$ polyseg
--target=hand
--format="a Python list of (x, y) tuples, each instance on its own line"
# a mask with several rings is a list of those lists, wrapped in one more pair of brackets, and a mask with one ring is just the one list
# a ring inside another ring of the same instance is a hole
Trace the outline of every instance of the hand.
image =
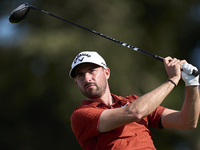
[(176, 85), (177, 85), (179, 81), (181, 78), (181, 65), (186, 62), (185, 60), (181, 60), (174, 58), (173, 59), (170, 57), (166, 57), (164, 60), (165, 68), (168, 75), (168, 79), (172, 80)]
[(198, 69), (194, 66), (190, 64), (188, 64), (187, 62), (181, 65), (181, 69), (183, 70), (182, 73), (182, 78), (184, 81), (186, 86), (198, 86), (199, 84), (199, 76), (196, 76), (196, 77), (192, 75), (193, 70), (197, 70), (198, 72)]

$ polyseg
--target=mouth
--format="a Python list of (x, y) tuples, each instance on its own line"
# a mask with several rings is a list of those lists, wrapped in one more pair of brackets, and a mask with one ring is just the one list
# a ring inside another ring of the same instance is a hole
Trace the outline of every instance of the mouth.
[(93, 84), (94, 83), (88, 83), (90, 84), (86, 84), (84, 87), (85, 89), (89, 89), (97, 85)]

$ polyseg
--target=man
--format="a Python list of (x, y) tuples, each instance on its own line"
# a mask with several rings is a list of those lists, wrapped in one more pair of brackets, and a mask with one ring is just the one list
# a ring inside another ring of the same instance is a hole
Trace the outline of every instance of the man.
[[(110, 75), (110, 71), (102, 57), (98, 53), (89, 51), (83, 51), (77, 55), (72, 63), (70, 73), (70, 77), (74, 78), (76, 84), (82, 93), (88, 100), (83, 100), (81, 105), (74, 110), (71, 116), (71, 127), (79, 143), (84, 150), (135, 150), (133, 149), (142, 150), (155, 150), (155, 149), (149, 129), (150, 127), (157, 128), (173, 128), (186, 130), (196, 128), (200, 112), (199, 85), (199, 77), (191, 76), (193, 69), (197, 70), (197, 68), (189, 64), (184, 60), (179, 60), (175, 58), (167, 57), (164, 59), (164, 63), (168, 76), (168, 80), (152, 91), (140, 97), (133, 95), (122, 97), (111, 93), (109, 88), (108, 81)], [(178, 84), (182, 76), (186, 86), (185, 91), (185, 100), (181, 111), (174, 110), (165, 108), (159, 105), (165, 98)]]

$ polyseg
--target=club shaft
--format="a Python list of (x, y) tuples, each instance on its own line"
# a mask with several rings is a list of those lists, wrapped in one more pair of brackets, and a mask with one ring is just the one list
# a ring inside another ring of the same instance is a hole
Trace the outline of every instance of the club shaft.
[[(40, 9), (29, 4), (30, 8), (40, 11), (46, 14), (56, 18), (62, 20), (78, 27), (93, 33), (100, 36), (110, 40), (117, 43), (121, 44), (121, 45), (131, 49), (135, 51), (140, 52), (147, 55), (152, 57), (162, 62), (163, 62), (163, 59), (165, 58), (162, 57), (148, 52), (140, 49), (138, 48), (123, 42), (108, 36), (94, 30), (92, 30), (83, 26), (80, 25), (72, 22), (68, 20), (62, 18), (52, 14), (46, 11)], [(197, 76), (199, 75), (199, 72), (197, 70), (193, 70), (192, 75)]]
[(138, 52), (140, 52), (150, 56), (158, 60), (163, 62), (163, 57), (155, 55), (151, 53), (145, 51), (133, 46), (118, 40), (103, 34), (94, 30), (89, 29), (83, 26), (77, 24), (70, 21), (57, 16), (52, 14), (48, 12), (37, 8), (29, 4), (30, 6), (30, 8), (40, 11), (46, 14), (54, 17), (58, 19), (62, 20), (78, 27), (93, 33), (100, 36), (110, 40), (117, 43), (121, 44), (121, 45), (134, 50)]

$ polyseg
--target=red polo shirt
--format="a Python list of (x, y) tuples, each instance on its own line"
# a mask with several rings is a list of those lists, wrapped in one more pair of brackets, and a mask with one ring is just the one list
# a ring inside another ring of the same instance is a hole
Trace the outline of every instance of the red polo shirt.
[(148, 128), (151, 127), (155, 128), (159, 128), (158, 126), (161, 115), (165, 108), (160, 106), (152, 113), (148, 116), (137, 122), (133, 122), (123, 126), (117, 128), (108, 132), (102, 133), (98, 133), (98, 125), (100, 116), (103, 111), (107, 109), (112, 109), (120, 107), (125, 107), (138, 98), (136, 95), (132, 95), (125, 97), (117, 96), (113, 94), (112, 95), (115, 101), (110, 108), (103, 103), (84, 100), (81, 105), (74, 110), (70, 118), (71, 122), (71, 126), (74, 133), (79, 143), (84, 150), (145, 150), (155, 150), (154, 143), (153, 145), (152, 137), (151, 133)]

